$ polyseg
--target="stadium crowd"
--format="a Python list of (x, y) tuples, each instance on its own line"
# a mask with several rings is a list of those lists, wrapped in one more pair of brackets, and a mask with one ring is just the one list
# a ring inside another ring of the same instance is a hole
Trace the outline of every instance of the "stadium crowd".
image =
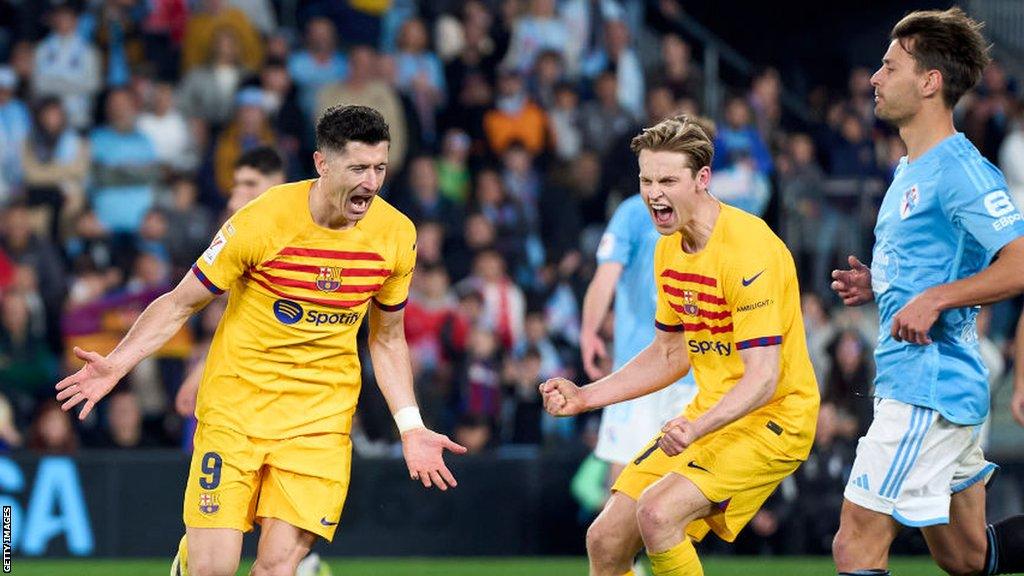
[[(868, 261), (877, 206), (904, 148), (894, 130), (874, 120), (870, 69), (852, 68), (846, 89), (813, 88), (800, 111), (784, 107), (780, 74), (768, 66), (726, 92), (722, 102), (708, 103), (698, 50), (677, 19), (678, 0), (646, 3), (605, 0), (332, 1), (210, 0), (62, 0), (39, 10), (34, 3), (1, 0), (0, 58), (0, 449), (70, 454), (85, 448), (188, 447), (189, 417), (175, 413), (175, 393), (216, 325), (216, 306), (140, 367), (96, 415), (80, 423), (58, 409), (53, 384), (78, 367), (72, 346), (108, 351), (147, 303), (176, 283), (203, 250), (223, 219), (235, 164), (242, 153), (260, 145), (274, 146), (285, 160), (289, 179), (312, 178), (313, 124), (318, 113), (337, 103), (365, 104), (379, 109), (391, 126), (391, 164), (383, 195), (417, 224), (419, 260), (405, 320), (423, 418), (475, 452), (523, 445), (568, 446), (593, 438), (596, 417), (557, 420), (544, 415), (536, 384), (553, 376), (581, 377), (579, 346), (580, 303), (595, 266), (597, 242), (615, 205), (637, 191), (636, 162), (627, 144), (640, 128), (672, 114), (719, 110), (712, 192), (728, 203), (765, 217), (798, 259), (808, 340), (823, 399), (815, 452), (793, 479), (808, 492), (822, 493), (822, 507), (838, 505), (856, 440), (871, 419), (872, 344), (878, 327), (870, 309), (842, 309), (829, 289), (829, 271), (849, 253)], [(1018, 204), (1024, 205), (1024, 124), (1015, 83), (996, 62), (956, 112), (960, 129), (1005, 173)], [(394, 452), (393, 422), (375, 386), (366, 385), (359, 405), (356, 450), (365, 453)], [(1004, 375), (1017, 315), (1010, 304), (978, 325), (983, 351), (994, 380)], [(793, 506), (784, 496), (751, 526), (770, 535)], [(801, 544), (807, 552), (828, 551), (824, 542)], [(373, 379), (364, 358), (364, 384)]]

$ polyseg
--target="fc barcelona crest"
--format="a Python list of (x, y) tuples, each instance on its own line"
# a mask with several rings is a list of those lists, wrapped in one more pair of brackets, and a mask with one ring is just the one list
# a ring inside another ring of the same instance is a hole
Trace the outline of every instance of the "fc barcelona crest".
[(202, 514), (207, 515), (213, 514), (219, 511), (219, 499), (216, 493), (202, 493), (200, 496), (200, 500), (199, 509)]
[(341, 277), (342, 267), (326, 267), (322, 266), (316, 280), (316, 286), (320, 291), (329, 292), (333, 292), (339, 289), (341, 285)]
[(694, 292), (685, 289), (683, 292), (684, 303), (683, 308), (684, 313), (691, 316), (697, 316), (699, 311)]

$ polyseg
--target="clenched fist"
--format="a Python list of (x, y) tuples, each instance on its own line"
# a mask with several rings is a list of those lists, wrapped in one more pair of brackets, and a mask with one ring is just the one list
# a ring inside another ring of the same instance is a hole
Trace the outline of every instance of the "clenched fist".
[(554, 378), (548, 380), (540, 385), (540, 389), (545, 410), (553, 416), (571, 416), (587, 411), (581, 388), (565, 378)]

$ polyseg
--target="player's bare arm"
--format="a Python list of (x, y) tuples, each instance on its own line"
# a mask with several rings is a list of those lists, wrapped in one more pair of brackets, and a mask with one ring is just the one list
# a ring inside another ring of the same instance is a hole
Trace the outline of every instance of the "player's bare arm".
[(176, 288), (153, 301), (142, 313), (116, 348), (106, 356), (93, 351), (86, 351), (76, 347), (73, 353), (86, 363), (80, 370), (57, 383), (57, 400), (63, 402), (61, 408), (66, 412), (84, 402), (78, 418), (83, 421), (103, 397), (110, 392), (123, 377), (142, 360), (161, 348), (170, 338), (180, 330), (190, 316), (204, 307), (215, 297), (190, 270)]
[(744, 374), (733, 388), (722, 397), (720, 401), (698, 418), (692, 421), (680, 416), (666, 423), (659, 445), (668, 455), (673, 456), (681, 452), (696, 440), (741, 418), (767, 403), (775, 393), (780, 371), (781, 345), (748, 348), (738, 352), (744, 365)]
[[(371, 304), (369, 311), (369, 346), (373, 368), (378, 385), (392, 413), (397, 415), (400, 410), (416, 407), (409, 351), (404, 331), (404, 310), (385, 311)], [(457, 482), (443, 460), (444, 449), (460, 454), (466, 452), (466, 448), (450, 440), (447, 436), (436, 433), (421, 425), (405, 431), (401, 434), (404, 456), (411, 478), (420, 481), (425, 488), (435, 486), (443, 491), (456, 486)]]
[(1022, 314), (1017, 326), (1014, 344), (1014, 358), (1018, 359), (1014, 366), (1014, 390), (1011, 401), (1011, 411), (1016, 421), (1022, 426), (1024, 426), (1024, 360), (1024, 327), (1024, 314)]
[(550, 379), (540, 386), (545, 409), (554, 416), (570, 416), (639, 397), (664, 388), (688, 373), (690, 366), (683, 339), (678, 333), (657, 330), (654, 341), (618, 370), (599, 380), (583, 387), (578, 387), (572, 382), (563, 378)]
[(871, 270), (855, 256), (851, 255), (847, 257), (851, 268), (844, 270), (833, 270), (832, 275), (833, 280), (831, 287), (843, 300), (844, 304), (848, 306), (858, 306), (872, 301), (874, 297), (871, 287)]
[(913, 298), (894, 316), (890, 333), (895, 340), (924, 345), (932, 342), (928, 334), (941, 312), (951, 309), (988, 304), (1012, 297), (1024, 291), (1024, 275), (1020, 274), (1024, 266), (1024, 238), (1017, 238), (1005, 246), (991, 265), (972, 276), (953, 282), (933, 287)]
[(583, 301), (581, 322), (580, 347), (584, 370), (590, 378), (595, 379), (607, 375), (597, 363), (597, 358), (606, 359), (608, 355), (605, 343), (599, 335), (599, 331), (611, 305), (618, 280), (622, 273), (623, 265), (618, 262), (606, 262), (599, 265), (587, 290)]

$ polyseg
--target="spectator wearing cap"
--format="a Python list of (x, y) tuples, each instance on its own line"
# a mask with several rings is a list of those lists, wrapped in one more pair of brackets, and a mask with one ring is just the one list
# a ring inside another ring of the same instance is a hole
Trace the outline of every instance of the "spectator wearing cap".
[(108, 94), (106, 104), (107, 124), (96, 129), (90, 134), (90, 145), (92, 156), (92, 172), (90, 198), (94, 210), (102, 226), (109, 232), (116, 234), (135, 234), (154, 201), (154, 185), (160, 175), (157, 153), (150, 139), (136, 128), (138, 106), (133, 94), (125, 89), (115, 89)]
[(250, 87), (239, 92), (236, 99), (236, 110), (234, 118), (217, 139), (215, 144), (214, 159), (215, 178), (219, 191), (226, 197), (232, 188), (234, 171), (237, 160), (245, 152), (259, 146), (273, 146), (276, 140), (276, 135), (270, 125), (265, 109), (265, 94), (260, 88)]
[(63, 232), (69, 231), (70, 224), (84, 208), (84, 188), (89, 169), (90, 151), (87, 142), (70, 127), (60, 100), (54, 97), (47, 97), (37, 103), (34, 110), (32, 131), (24, 146), (24, 181), (28, 202), (34, 206), (42, 206), (44, 227), (47, 222), (51, 239), (58, 244)]
[(206, 61), (210, 50), (210, 44), (215, 42), (215, 37), (221, 30), (230, 30), (239, 41), (241, 65), (248, 70), (257, 70), (263, 59), (263, 45), (259, 35), (244, 11), (230, 5), (229, 0), (200, 0), (197, 9), (192, 12), (186, 24), (182, 47), (182, 73), (186, 73)]
[(507, 69), (501, 74), (498, 84), (498, 96), (494, 108), (484, 114), (484, 129), (490, 149), (494, 154), (501, 155), (513, 142), (518, 141), (532, 154), (537, 155), (545, 150), (549, 135), (549, 126), (548, 117), (544, 110), (531, 100), (526, 91), (523, 77), (515, 70)]
[(16, 75), (10, 67), (3, 65), (0, 69), (0, 204), (12, 193), (12, 189), (20, 183), (22, 175), (22, 155), (23, 145), (30, 131), (31, 121), (28, 110), (24, 103), (15, 97), (17, 82)]
[(206, 54), (206, 63), (202, 66), (191, 69), (186, 75), (182, 83), (180, 97), (180, 104), (183, 114), (190, 118), (199, 118), (214, 127), (219, 127), (230, 120), (234, 109), (234, 97), (245, 73), (242, 63), (242, 45), (235, 29), (223, 28), (214, 33)]
[(56, 2), (49, 15), (52, 32), (36, 47), (33, 76), (34, 82), (33, 91), (35, 96), (57, 96), (62, 99), (72, 126), (79, 129), (88, 128), (93, 124), (92, 115), (93, 99), (101, 87), (102, 76), (97, 52), (94, 46), (78, 33), (78, 6), (75, 1)]
[(314, 17), (306, 25), (305, 48), (295, 52), (288, 58), (288, 71), (298, 87), (300, 107), (309, 118), (315, 111), (318, 91), (327, 84), (345, 79), (348, 74), (348, 63), (344, 55), (337, 48), (337, 34), (333, 21), (324, 17)]

